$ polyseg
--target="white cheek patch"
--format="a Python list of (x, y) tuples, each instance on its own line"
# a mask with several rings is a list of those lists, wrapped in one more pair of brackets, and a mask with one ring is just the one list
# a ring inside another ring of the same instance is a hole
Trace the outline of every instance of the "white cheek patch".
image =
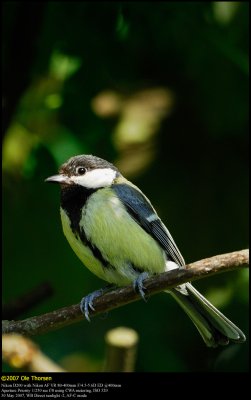
[(96, 169), (91, 171), (87, 171), (84, 175), (80, 176), (75, 176), (71, 177), (71, 181), (86, 188), (93, 189), (109, 186), (111, 185), (116, 176), (116, 171), (109, 168), (106, 168), (102, 169)]

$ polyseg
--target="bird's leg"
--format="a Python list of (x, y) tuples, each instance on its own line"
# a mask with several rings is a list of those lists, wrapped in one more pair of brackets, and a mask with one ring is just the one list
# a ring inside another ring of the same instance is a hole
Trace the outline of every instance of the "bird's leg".
[(84, 315), (86, 319), (90, 322), (89, 309), (90, 311), (90, 309), (94, 311), (93, 303), (94, 299), (98, 297), (115, 288), (117, 286), (110, 284), (106, 286), (105, 287), (95, 291), (82, 298), (81, 302), (80, 303), (80, 309), (81, 311)]
[(144, 291), (145, 288), (143, 284), (143, 281), (149, 277), (149, 276), (148, 272), (143, 272), (137, 277), (133, 283), (133, 287), (136, 292), (140, 292), (139, 293), (145, 302), (146, 302), (146, 299)]

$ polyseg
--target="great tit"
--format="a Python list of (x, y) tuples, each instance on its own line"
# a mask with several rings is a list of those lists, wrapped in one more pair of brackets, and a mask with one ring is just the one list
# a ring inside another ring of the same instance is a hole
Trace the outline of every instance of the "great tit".
[[(61, 188), (61, 205), (60, 209), (63, 231), (69, 243), (73, 250), (86, 267), (100, 278), (116, 286), (124, 286), (132, 283), (144, 299), (144, 289), (143, 282), (146, 277), (177, 268), (185, 268), (185, 262), (171, 235), (157, 214), (151, 203), (139, 188), (123, 177), (117, 168), (109, 162), (92, 155), (80, 155), (71, 158), (60, 167), (59, 174), (47, 178), (45, 182), (59, 183)], [(242, 331), (229, 320), (194, 288), (191, 283), (186, 283), (168, 291), (180, 305), (193, 322), (208, 347), (215, 347), (233, 342), (245, 342), (245, 336)], [(98, 290), (83, 298), (81, 302), (81, 310), (89, 321), (89, 309), (93, 309), (93, 301), (102, 291)]]

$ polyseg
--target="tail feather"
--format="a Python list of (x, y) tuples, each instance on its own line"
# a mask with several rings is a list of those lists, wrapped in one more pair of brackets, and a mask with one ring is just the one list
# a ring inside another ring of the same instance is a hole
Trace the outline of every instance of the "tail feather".
[(204, 341), (208, 347), (216, 347), (219, 345), (227, 345), (230, 340), (234, 342), (243, 342), (246, 340), (245, 336), (241, 330), (228, 319), (193, 287), (189, 282), (186, 285), (187, 294), (182, 293), (178, 290), (174, 289), (169, 292), (175, 299), (191, 319), (201, 335)]

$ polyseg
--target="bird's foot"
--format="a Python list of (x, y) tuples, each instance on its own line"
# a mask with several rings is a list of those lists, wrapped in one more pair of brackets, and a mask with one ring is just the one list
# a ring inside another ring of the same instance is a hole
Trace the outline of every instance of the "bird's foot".
[(147, 301), (146, 299), (144, 290), (145, 288), (143, 284), (143, 281), (149, 277), (149, 276), (148, 272), (144, 272), (140, 274), (133, 283), (133, 287), (136, 292), (140, 292), (139, 293), (144, 301), (146, 302)]
[(86, 319), (90, 322), (90, 310), (94, 311), (95, 309), (93, 305), (93, 301), (98, 297), (111, 290), (114, 288), (114, 285), (107, 285), (105, 287), (95, 291), (82, 298), (81, 302), (80, 303), (80, 309), (81, 311), (84, 315)]

